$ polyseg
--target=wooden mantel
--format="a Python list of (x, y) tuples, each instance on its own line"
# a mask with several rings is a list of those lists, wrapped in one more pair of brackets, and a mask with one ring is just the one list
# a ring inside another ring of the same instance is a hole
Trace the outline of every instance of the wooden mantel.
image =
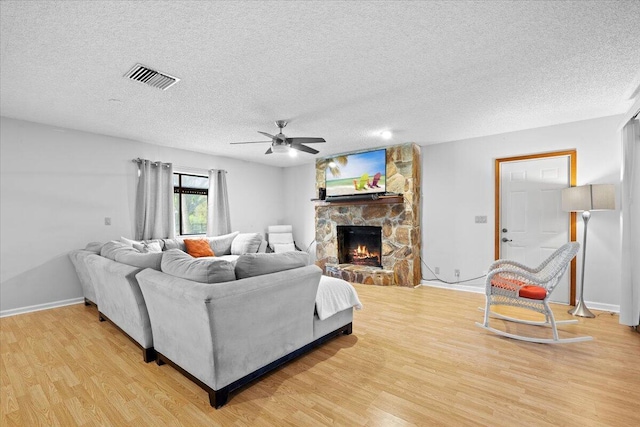
[(356, 200), (330, 201), (318, 199), (311, 199), (311, 201), (315, 202), (317, 206), (336, 206), (359, 205), (382, 204), (403, 203), (404, 199), (403, 195), (398, 195), (388, 196), (384, 195), (386, 196), (381, 196), (377, 199), (373, 200)]

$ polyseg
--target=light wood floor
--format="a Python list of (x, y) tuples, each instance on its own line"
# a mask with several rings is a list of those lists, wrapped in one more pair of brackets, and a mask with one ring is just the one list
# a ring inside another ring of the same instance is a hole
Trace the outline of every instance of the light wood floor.
[[(219, 425), (228, 426), (292, 425), (399, 426), (405, 425), (572, 426), (640, 426), (640, 334), (618, 323), (618, 317), (601, 312), (596, 319), (581, 319), (578, 325), (562, 326), (563, 336), (592, 335), (595, 341), (560, 345), (531, 344), (498, 337), (473, 325), (482, 318), (483, 295), (423, 287), (416, 289), (355, 285), (365, 308), (355, 313), (353, 335), (340, 337), (231, 395), (229, 403), (218, 411), (209, 406), (207, 394), (168, 365), (144, 364), (139, 349), (107, 322), (98, 323), (96, 308), (77, 305), (0, 319), (0, 426), (62, 425), (169, 426)], [(543, 328), (507, 326), (497, 319), (493, 325), (521, 333)], [(557, 318), (569, 318), (563, 305), (556, 308)]]

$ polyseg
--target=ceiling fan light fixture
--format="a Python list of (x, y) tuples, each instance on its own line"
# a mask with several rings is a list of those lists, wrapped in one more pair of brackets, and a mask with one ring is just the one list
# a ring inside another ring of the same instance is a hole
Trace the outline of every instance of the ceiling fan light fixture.
[(283, 154), (285, 153), (289, 153), (290, 149), (289, 147), (283, 144), (273, 144), (271, 148), (273, 153), (279, 153)]
[(289, 148), (289, 149), (288, 153), (290, 157), (294, 158), (297, 157), (297, 150), (293, 149), (294, 148)]

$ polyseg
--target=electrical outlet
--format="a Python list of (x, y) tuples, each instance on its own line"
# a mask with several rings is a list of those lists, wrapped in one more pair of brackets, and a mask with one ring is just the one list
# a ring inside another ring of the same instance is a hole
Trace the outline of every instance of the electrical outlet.
[(460, 271), (459, 269), (455, 269), (454, 272), (455, 277), (458, 278), (460, 277)]
[(475, 223), (487, 223), (487, 216), (475, 216)]
[(104, 224), (108, 226), (112, 225), (111, 224), (111, 218), (109, 217), (105, 217), (104, 220)]
[(435, 274), (440, 274), (440, 270), (439, 267), (435, 267)]

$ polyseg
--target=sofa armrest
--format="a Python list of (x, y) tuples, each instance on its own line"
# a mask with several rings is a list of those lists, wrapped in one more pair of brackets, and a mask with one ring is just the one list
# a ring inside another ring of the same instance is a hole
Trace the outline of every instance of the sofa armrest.
[(95, 285), (98, 302), (98, 310), (106, 316), (145, 349), (153, 346), (153, 338), (147, 309), (145, 301), (135, 276), (141, 269), (111, 260), (91, 253), (87, 258), (87, 262), (92, 281)]
[(223, 283), (204, 284), (174, 277), (148, 268), (136, 275), (145, 298), (150, 316), (156, 350), (214, 390), (218, 390), (312, 341), (313, 337), (313, 317), (316, 294), (322, 271), (315, 265)]
[(69, 257), (76, 270), (82, 289), (84, 298), (97, 305), (98, 302), (96, 292), (95, 286), (91, 278), (87, 261), (87, 257), (95, 254), (94, 252), (82, 249), (74, 250), (69, 253)]

